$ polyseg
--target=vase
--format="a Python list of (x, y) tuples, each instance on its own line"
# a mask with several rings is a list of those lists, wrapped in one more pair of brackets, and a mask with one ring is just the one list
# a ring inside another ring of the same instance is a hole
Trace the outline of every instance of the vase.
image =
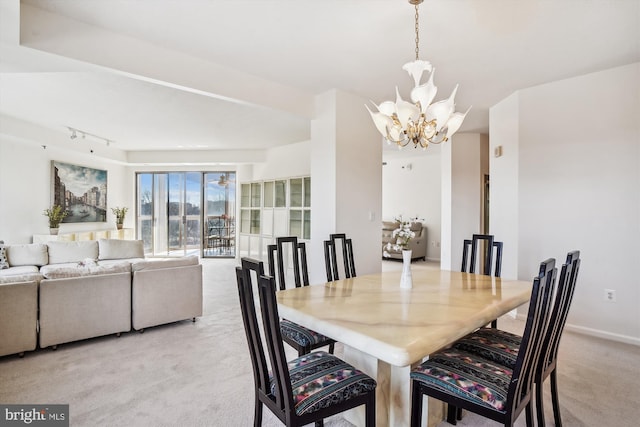
[(57, 228), (52, 228), (48, 229), (50, 230), (50, 235), (58, 235), (59, 228), (55, 227)]
[(117, 223), (116, 225), (118, 230), (121, 230), (123, 228), (123, 224), (121, 223)]
[(401, 288), (408, 289), (412, 288), (412, 277), (411, 268), (412, 250), (402, 250), (403, 260), (403, 266), (400, 285)]

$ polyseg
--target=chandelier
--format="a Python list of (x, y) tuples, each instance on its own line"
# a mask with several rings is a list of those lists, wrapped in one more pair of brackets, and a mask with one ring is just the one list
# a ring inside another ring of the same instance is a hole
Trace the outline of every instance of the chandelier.
[[(437, 93), (437, 87), (433, 84), (434, 70), (430, 62), (419, 59), (419, 17), (418, 6), (424, 0), (408, 0), (410, 4), (415, 5), (415, 61), (404, 64), (402, 68), (413, 78), (415, 85), (410, 94), (411, 102), (406, 101), (401, 97), (396, 85), (396, 101), (386, 101), (378, 105), (372, 102), (378, 112), (373, 112), (366, 106), (372, 118), (377, 129), (389, 144), (395, 143), (400, 149), (413, 142), (415, 148), (421, 147), (425, 150), (430, 143), (437, 144), (447, 141), (460, 127), (470, 108), (464, 113), (455, 112), (454, 98), (458, 88), (457, 84), (449, 98), (431, 104)], [(422, 75), (426, 71), (431, 74), (426, 84), (421, 84)]]

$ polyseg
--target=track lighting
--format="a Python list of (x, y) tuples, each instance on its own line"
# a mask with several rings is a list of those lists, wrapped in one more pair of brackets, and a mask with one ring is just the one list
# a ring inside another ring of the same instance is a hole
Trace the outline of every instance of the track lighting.
[(108, 148), (114, 141), (94, 134), (75, 128), (71, 127), (67, 127), (71, 134), (69, 138), (73, 140), (78, 137), (78, 133), (81, 134), (82, 140), (86, 140), (88, 137), (96, 141), (104, 143)]

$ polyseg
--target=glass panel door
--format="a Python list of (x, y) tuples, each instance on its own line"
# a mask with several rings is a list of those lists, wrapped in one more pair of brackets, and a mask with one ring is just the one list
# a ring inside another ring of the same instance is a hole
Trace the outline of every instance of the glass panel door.
[(235, 212), (236, 174), (232, 172), (213, 172), (204, 174), (205, 185), (204, 190), (204, 197), (205, 203), (203, 228), (202, 233), (203, 237), (203, 257), (236, 257), (236, 216)]
[(152, 256), (157, 255), (166, 255), (168, 251), (168, 175), (166, 174), (153, 174), (153, 195), (154, 199), (153, 208), (153, 219), (154, 223), (153, 232)]
[(183, 245), (185, 253), (190, 252), (199, 252), (201, 244), (201, 215), (202, 211), (201, 207), (202, 199), (202, 172), (187, 172), (185, 175), (185, 190), (183, 204), (183, 212), (184, 218), (183, 223), (183, 227), (184, 238)]
[(138, 238), (142, 240), (144, 244), (144, 250), (145, 254), (152, 252), (153, 242), (153, 226), (154, 218), (153, 213), (154, 209), (153, 184), (153, 174), (138, 174), (137, 179), (137, 222)]
[(202, 172), (176, 172), (174, 173), (138, 173), (137, 206), (137, 212), (138, 238), (144, 241), (145, 254), (152, 256), (179, 256), (199, 250), (200, 246), (201, 200)]

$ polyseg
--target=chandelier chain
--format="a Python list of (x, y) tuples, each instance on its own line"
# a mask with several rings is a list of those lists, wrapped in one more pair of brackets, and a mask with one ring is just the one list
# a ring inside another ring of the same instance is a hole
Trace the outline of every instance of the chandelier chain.
[[(438, 144), (448, 141), (451, 136), (458, 131), (470, 109), (463, 113), (455, 111), (455, 97), (458, 87), (456, 86), (448, 99), (433, 102), (437, 89), (433, 82), (433, 68), (430, 62), (419, 59), (419, 5), (425, 0), (408, 0), (409, 3), (415, 6), (415, 61), (404, 64), (402, 68), (413, 78), (415, 85), (411, 92), (411, 103), (402, 99), (396, 87), (396, 101), (385, 101), (378, 105), (374, 104), (378, 112), (372, 111), (367, 107), (377, 129), (383, 137), (389, 144), (394, 143), (400, 148), (413, 144), (415, 148), (419, 147), (426, 149), (429, 144)], [(426, 84), (420, 85), (424, 72), (431, 74)]]
[(419, 17), (418, 4), (415, 4), (415, 59), (418, 60), (419, 58)]

